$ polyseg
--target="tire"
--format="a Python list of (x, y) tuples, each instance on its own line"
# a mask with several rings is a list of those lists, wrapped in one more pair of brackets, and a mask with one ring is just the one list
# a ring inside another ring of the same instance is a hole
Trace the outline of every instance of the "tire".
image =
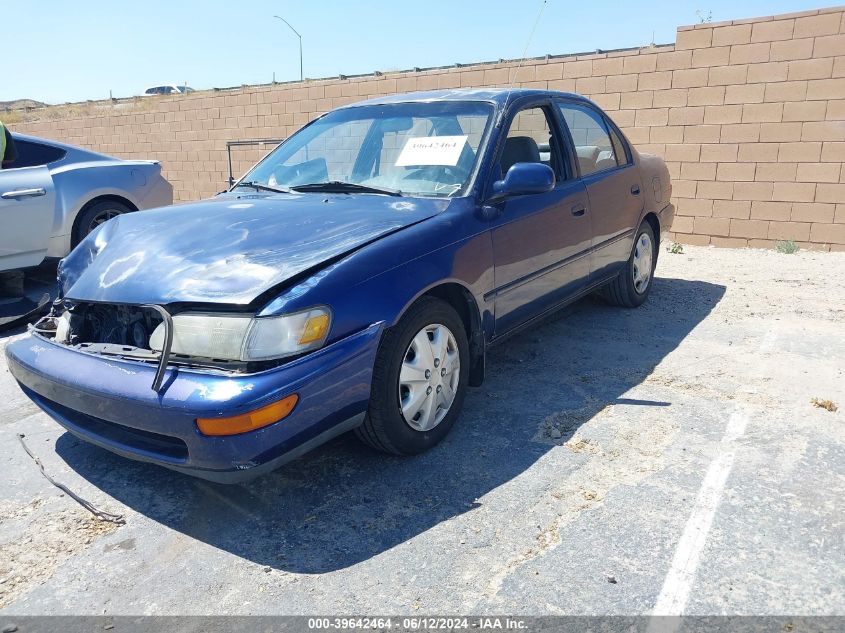
[[(653, 229), (648, 221), (643, 221), (637, 232), (633, 248), (628, 260), (618, 276), (601, 289), (600, 294), (608, 303), (619, 307), (634, 308), (640, 306), (645, 302), (651, 290), (657, 258), (658, 251)], [(644, 261), (649, 262), (647, 276), (643, 277), (642, 265)]]
[(91, 204), (80, 213), (74, 226), (72, 247), (74, 247), (80, 242), (95, 228), (106, 221), (121, 214), (132, 212), (134, 210), (125, 204), (118, 201), (107, 199)]
[[(412, 305), (396, 325), (385, 331), (375, 359), (369, 408), (363, 424), (354, 431), (364, 443), (380, 451), (400, 455), (418, 454), (432, 448), (448, 434), (460, 413), (469, 379), (469, 347), (463, 322), (455, 310), (447, 303), (434, 297), (424, 297)], [(405, 419), (412, 414), (417, 402), (422, 402), (415, 418)], [(451, 392), (455, 395), (448, 407), (442, 407)], [(449, 373), (446, 368), (455, 366), (456, 359), (459, 366)], [(431, 376), (423, 373), (427, 366)]]

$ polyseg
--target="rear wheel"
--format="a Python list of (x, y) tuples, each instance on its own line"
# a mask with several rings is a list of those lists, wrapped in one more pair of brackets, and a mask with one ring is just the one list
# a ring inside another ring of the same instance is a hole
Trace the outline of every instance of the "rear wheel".
[(649, 222), (644, 221), (638, 229), (632, 252), (626, 264), (620, 274), (600, 291), (601, 296), (610, 303), (617, 306), (633, 308), (638, 306), (645, 302), (651, 289), (657, 257), (657, 245), (654, 232)]
[(451, 305), (439, 299), (426, 296), (411, 307), (396, 326), (385, 332), (375, 361), (369, 410), (364, 422), (356, 431), (358, 437), (373, 448), (395, 454), (416, 454), (431, 448), (446, 436), (454, 424), (462, 406), (469, 375), (468, 342), (463, 322)]
[(82, 211), (77, 220), (74, 232), (73, 246), (75, 246), (91, 232), (102, 224), (119, 215), (130, 212), (134, 210), (122, 202), (107, 199), (92, 204)]

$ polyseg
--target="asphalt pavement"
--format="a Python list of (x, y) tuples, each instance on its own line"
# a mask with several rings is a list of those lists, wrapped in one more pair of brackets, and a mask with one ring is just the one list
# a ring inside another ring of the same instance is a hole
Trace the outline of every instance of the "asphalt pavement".
[[(845, 254), (727, 250), (687, 247), (682, 255), (662, 252), (652, 296), (640, 310), (613, 309), (592, 298), (491, 350), (486, 384), (469, 392), (462, 417), (447, 440), (427, 454), (411, 458), (385, 457), (346, 435), (263, 478), (235, 487), (216, 485), (113, 455), (71, 437), (24, 396), (0, 359), (0, 551), (0, 614), (378, 614), (507, 613), (530, 614), (709, 614), (824, 615), (845, 613), (845, 423)], [(46, 480), (17, 440), (20, 433), (50, 475), (103, 510), (125, 515), (124, 526), (100, 521)], [(812, 398), (839, 404), (836, 413), (812, 404)], [(0, 334), (0, 348), (23, 332), (16, 330)]]

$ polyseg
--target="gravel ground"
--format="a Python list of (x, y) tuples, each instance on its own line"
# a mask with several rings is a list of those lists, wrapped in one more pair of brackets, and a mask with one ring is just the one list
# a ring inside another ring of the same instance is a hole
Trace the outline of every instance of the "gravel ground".
[[(415, 613), (632, 614), (684, 612), (690, 614), (845, 614), (845, 423), (845, 254), (687, 248), (683, 254), (662, 253), (653, 294), (647, 304), (634, 312), (611, 308), (591, 299), (492, 350), (487, 383), (469, 393), (461, 420), (444, 443), (426, 455), (402, 459), (375, 454), (346, 435), (265, 478), (237, 487), (218, 486), (111, 455), (67, 435), (21, 393), (0, 359), (0, 436), (5, 447), (0, 464), (0, 614), (284, 614)], [(17, 441), (20, 432), (51, 475), (104, 510), (125, 514), (125, 526), (100, 522), (45, 480)], [(811, 403), (814, 398), (840, 405), (836, 413)], [(20, 334), (5, 334), (0, 347)]]

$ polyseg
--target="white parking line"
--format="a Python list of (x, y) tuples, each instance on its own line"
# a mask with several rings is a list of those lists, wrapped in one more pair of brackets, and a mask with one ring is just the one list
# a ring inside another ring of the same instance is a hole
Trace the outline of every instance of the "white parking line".
[(681, 616), (685, 609), (695, 577), (701, 554), (724, 488), (734, 462), (736, 449), (734, 442), (744, 434), (748, 419), (744, 413), (737, 411), (731, 415), (720, 443), (720, 452), (711, 464), (704, 479), (692, 512), (679, 542), (670, 568), (652, 613), (657, 616)]

